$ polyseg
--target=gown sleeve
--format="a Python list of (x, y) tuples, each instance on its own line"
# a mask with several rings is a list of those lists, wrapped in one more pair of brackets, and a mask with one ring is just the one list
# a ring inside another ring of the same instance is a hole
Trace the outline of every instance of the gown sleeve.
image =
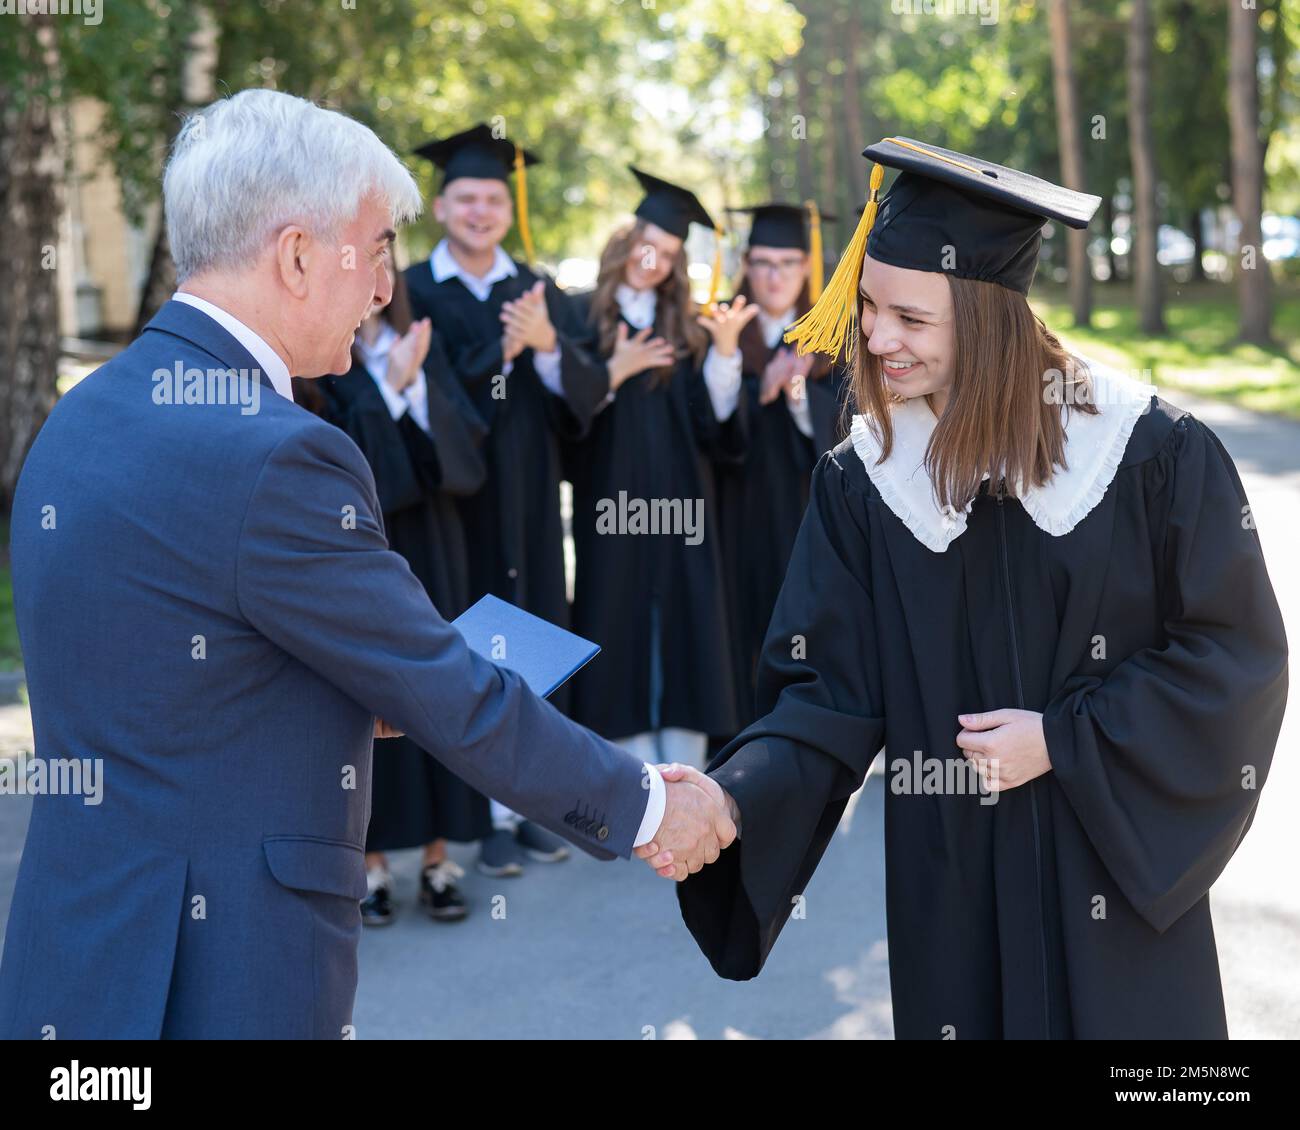
[(1043, 728), (1053, 772), (1108, 871), (1130, 903), (1155, 930), (1163, 932), (1206, 894), (1248, 829), (1278, 736), (1287, 695), (1287, 646), (1283, 623), (1236, 468), (1213, 432), (1189, 415), (1176, 424), (1166, 448), (1153, 459), (1147, 486), (1156, 502), (1153, 528), (1163, 585), (1164, 642), (1127, 657), (1105, 676), (1072, 676), (1043, 710)]
[(482, 487), (487, 473), (481, 447), (488, 430), (452, 369), (440, 338), (435, 333), (424, 366), (427, 394), (429, 433), (425, 434), (407, 412), (400, 422), (408, 448), (416, 464), (433, 459), (436, 467), (436, 486), (444, 493), (457, 496), (470, 496)]
[(676, 886), (684, 921), (718, 975), (740, 981), (757, 975), (824, 852), (849, 799), (861, 785), (884, 736), (883, 695), (875, 631), (864, 491), (853, 483), (836, 458), (855, 459), (852, 453), (826, 452), (814, 469), (810, 498), (766, 638), (759, 667), (757, 698), (761, 718), (729, 743), (710, 764), (709, 773), (735, 799), (741, 814), (741, 835), (715, 862)]
[(748, 452), (751, 436), (751, 406), (743, 374), (735, 409), (725, 421), (718, 421), (703, 373), (702, 364), (695, 364), (688, 358), (680, 361), (673, 379), (685, 381), (692, 426), (697, 446), (712, 462), (724, 464), (738, 464), (743, 462)]
[(611, 388), (606, 363), (588, 344), (589, 333), (573, 300), (548, 279), (544, 285), (549, 317), (556, 332), (561, 358), (560, 377), (564, 398), (552, 405), (552, 424), (563, 439), (580, 439), (586, 434)]

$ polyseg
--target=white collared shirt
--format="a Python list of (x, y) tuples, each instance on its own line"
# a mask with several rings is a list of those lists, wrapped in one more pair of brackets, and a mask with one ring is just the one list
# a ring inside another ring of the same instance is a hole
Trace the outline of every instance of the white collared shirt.
[[(739, 348), (729, 356), (723, 356), (711, 345), (703, 365), (703, 375), (717, 421), (722, 422), (730, 418), (736, 409), (741, 388), (743, 359)], [(654, 324), (657, 307), (657, 292), (654, 288), (638, 290), (623, 282), (616, 288), (615, 297), (624, 318), (638, 331)], [(615, 393), (611, 391), (605, 403), (614, 400)]]
[(212, 303), (187, 292), (176, 291), (171, 300), (183, 302), (205, 313), (236, 339), (251, 355), (261, 370), (268, 376), (277, 392), (290, 401), (294, 400), (291, 377), (286, 363), (262, 337), (228, 312)]
[(378, 388), (394, 420), (399, 420), (407, 411), (424, 432), (429, 432), (427, 381), (423, 368), (417, 369), (415, 380), (399, 393), (386, 380), (390, 351), (401, 337), (388, 322), (381, 320), (380, 331), (374, 342), (368, 345), (358, 333), (355, 347), (361, 361)]

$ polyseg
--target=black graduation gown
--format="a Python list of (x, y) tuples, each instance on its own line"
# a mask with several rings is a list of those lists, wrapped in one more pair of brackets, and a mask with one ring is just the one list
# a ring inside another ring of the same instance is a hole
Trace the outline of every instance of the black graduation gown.
[(725, 589), (734, 663), (739, 727), (755, 721), (755, 677), (762, 644), (806, 507), (813, 468), (821, 455), (844, 437), (843, 406), (849, 393), (848, 374), (844, 368), (818, 364), (804, 383), (813, 431), (811, 439), (798, 429), (783, 395), (765, 406), (759, 402), (763, 369), (779, 349), (765, 346), (757, 319), (745, 327), (743, 394), (749, 410), (750, 438), (743, 461), (718, 468), (718, 487)]
[[(486, 430), (452, 372), (435, 334), (425, 366), (430, 432), (426, 434), (408, 412), (395, 421), (366, 367), (357, 362), (346, 376), (322, 379), (326, 417), (350, 435), (372, 468), (390, 548), (404, 557), (442, 615), (450, 620), (469, 607), (470, 581), (465, 537), (456, 502), (481, 486), (485, 472), (479, 449)], [(441, 838), (467, 842), (485, 837), (492, 829), (487, 799), (406, 737), (376, 740), (372, 784), (372, 815), (367, 837), (367, 851), (383, 851), (414, 847)]]
[[(737, 728), (732, 660), (725, 611), (713, 463), (742, 458), (746, 439), (747, 408), (742, 401), (727, 422), (717, 421), (700, 367), (686, 357), (678, 362), (669, 381), (652, 389), (649, 371), (629, 378), (595, 419), (587, 438), (568, 447), (566, 463), (573, 488), (573, 530), (576, 558), (573, 630), (601, 645), (602, 652), (573, 679), (572, 717), (608, 738), (621, 738), (659, 728), (679, 727), (709, 734), (733, 734)], [(702, 500), (701, 540), (689, 545), (681, 534), (600, 533), (598, 502), (619, 499), (622, 491), (628, 499)], [(651, 713), (651, 616), (658, 606), (662, 687), (657, 721)], [(586, 322), (590, 295), (578, 295), (573, 304)], [(593, 328), (587, 349), (595, 356), (599, 348)]]
[[(1283, 624), (1235, 467), (1214, 434), (1199, 421), (1155, 397), (1130, 436), (1121, 465), (1099, 504), (1071, 532), (1056, 538), (1039, 531), (1015, 499), (980, 493), (963, 532), (942, 554), (924, 547), (885, 505), (849, 441), (822, 458), (764, 650), (759, 679), (761, 719), (721, 752), (711, 771), (741, 808), (742, 837), (715, 863), (677, 887), (684, 920), (719, 975), (740, 980), (757, 975), (877, 750), (886, 752), (885, 834), (888, 942), (895, 1031), (899, 1038), (1223, 1038), (1226, 1024), (1207, 892), (1251, 824), (1258, 791), (1242, 787), (1247, 765), (1263, 783), (1281, 725), (1287, 687), (1287, 650)], [(959, 757), (957, 715), (1010, 706), (1042, 712), (1052, 771), (983, 805), (978, 794), (894, 792), (894, 759)], [(803, 636), (803, 658), (791, 659), (793, 636)]]
[[(471, 603), (489, 592), (553, 623), (567, 625), (568, 611), (559, 492), (562, 465), (558, 439), (581, 437), (609, 388), (605, 365), (593, 362), (577, 344), (584, 334), (567, 297), (547, 278), (545, 299), (561, 350), (562, 399), (547, 391), (535, 373), (532, 349), (522, 352), (503, 383), (492, 379), (503, 371), (500, 312), (504, 303), (523, 294), (541, 277), (519, 262), (517, 275), (494, 284), (486, 301), (477, 300), (456, 277), (437, 284), (428, 260), (410, 266), (405, 273), (414, 318), (428, 316), (444, 343), (453, 370), (463, 383), (489, 432), (483, 451), (488, 474), (482, 490), (462, 500), (461, 510), (469, 545)], [(550, 700), (563, 709), (568, 688), (562, 686)]]

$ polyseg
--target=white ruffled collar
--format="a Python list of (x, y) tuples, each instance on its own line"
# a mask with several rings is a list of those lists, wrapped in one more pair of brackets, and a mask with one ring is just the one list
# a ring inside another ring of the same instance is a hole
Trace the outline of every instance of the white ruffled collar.
[[(1100, 501), (1119, 467), (1136, 421), (1146, 409), (1156, 388), (1115, 370), (1081, 357), (1093, 378), (1096, 415), (1072, 412), (1068, 416), (1065, 451), (1068, 470), (1057, 469), (1046, 485), (1030, 488), (1017, 499), (1038, 527), (1054, 537), (1071, 531)], [(965, 529), (973, 500), (962, 509), (939, 506), (923, 464), (926, 447), (937, 420), (924, 397), (915, 397), (892, 407), (894, 442), (889, 459), (877, 465), (881, 449), (864, 415), (853, 416), (851, 431), (852, 444), (885, 503), (923, 545), (935, 552), (943, 552)]]

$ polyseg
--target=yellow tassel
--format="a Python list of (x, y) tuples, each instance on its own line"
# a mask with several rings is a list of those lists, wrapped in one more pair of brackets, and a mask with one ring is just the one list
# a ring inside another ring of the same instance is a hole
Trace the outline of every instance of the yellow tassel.
[(514, 168), (516, 176), (516, 214), (520, 235), (523, 243), (526, 262), (530, 264), (534, 261), (534, 248), (529, 223), (525, 157), (522, 149), (517, 143), (515, 149)]
[(723, 248), (724, 230), (720, 227), (715, 226), (715, 253), (712, 266), (708, 300), (706, 310), (712, 311), (716, 308), (722, 276), (723, 262)]
[(874, 164), (870, 180), (870, 196), (851, 242), (841, 258), (827, 286), (811, 309), (786, 332), (784, 340), (795, 344), (799, 355), (817, 351), (838, 358), (850, 332), (856, 326), (859, 300), (858, 291), (868, 236), (876, 218), (879, 203), (878, 198), (884, 175), (884, 166)]
[(820, 212), (814, 200), (808, 200), (804, 203), (808, 210), (810, 231), (809, 244), (809, 252), (811, 261), (809, 283), (809, 298), (812, 303), (817, 303), (823, 291), (824, 257)]

